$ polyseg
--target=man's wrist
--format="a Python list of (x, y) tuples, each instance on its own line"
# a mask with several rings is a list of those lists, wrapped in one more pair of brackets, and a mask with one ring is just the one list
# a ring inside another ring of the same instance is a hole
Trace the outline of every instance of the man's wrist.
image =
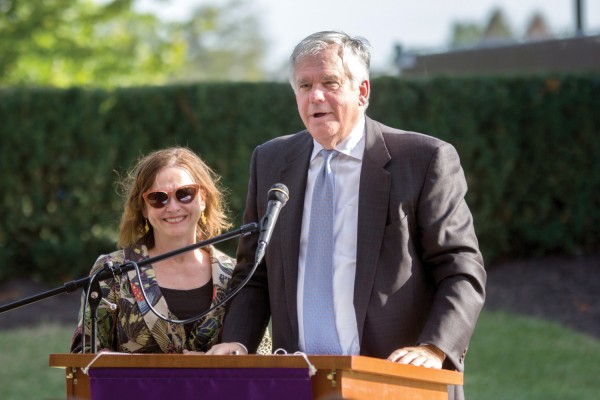
[(446, 358), (446, 354), (440, 349), (436, 346), (431, 344), (425, 343), (421, 343), (418, 345), (426, 348), (433, 353), (443, 362)]
[(245, 354), (249, 354), (247, 347), (243, 344), (239, 342), (232, 342), (235, 344), (239, 346), (244, 350)]

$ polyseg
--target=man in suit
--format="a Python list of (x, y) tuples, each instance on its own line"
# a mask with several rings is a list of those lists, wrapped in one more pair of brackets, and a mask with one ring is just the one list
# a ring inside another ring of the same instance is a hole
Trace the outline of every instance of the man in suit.
[[(464, 198), (467, 187), (457, 152), (450, 144), (426, 135), (393, 129), (365, 116), (370, 93), (368, 41), (338, 32), (319, 32), (308, 37), (297, 45), (291, 57), (290, 81), (295, 92), (299, 113), (306, 127), (302, 132), (274, 139), (256, 148), (253, 153), (244, 222), (258, 221), (266, 211), (268, 190), (277, 182), (289, 187), (289, 200), (281, 212), (263, 261), (250, 281), (229, 304), (224, 324), (223, 343), (212, 348), (208, 354), (221, 354), (254, 352), (271, 317), (273, 349), (281, 348), (288, 352), (327, 353), (313, 346), (310, 314), (314, 310), (304, 302), (315, 295), (304, 292), (314, 284), (307, 281), (321, 271), (310, 268), (314, 263), (311, 239), (315, 235), (310, 216), (313, 211), (313, 190), (326, 162), (334, 176), (333, 205), (332, 271), (327, 279), (332, 281), (334, 325), (335, 354), (357, 354), (388, 359), (394, 362), (463, 371), (464, 355), (484, 301), (486, 276), (470, 212)], [(241, 239), (232, 285), (240, 284), (254, 265), (257, 238), (255, 234)], [(335, 150), (331, 161), (326, 161), (323, 150)], [(463, 397), (460, 387), (455, 394)]]

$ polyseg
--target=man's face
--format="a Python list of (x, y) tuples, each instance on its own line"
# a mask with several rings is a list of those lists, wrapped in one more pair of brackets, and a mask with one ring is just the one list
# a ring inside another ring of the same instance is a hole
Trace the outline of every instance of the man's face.
[(315, 140), (327, 149), (331, 149), (347, 137), (364, 111), (370, 89), (368, 80), (363, 81), (356, 88), (346, 75), (342, 60), (338, 54), (338, 47), (332, 47), (315, 56), (310, 56), (299, 60), (296, 65), (294, 80), (298, 110), (305, 126)]

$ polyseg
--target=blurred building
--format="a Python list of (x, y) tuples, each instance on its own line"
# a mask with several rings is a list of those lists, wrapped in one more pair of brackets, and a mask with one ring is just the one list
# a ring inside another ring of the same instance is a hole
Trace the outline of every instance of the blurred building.
[(538, 39), (512, 44), (498, 44), (491, 46), (479, 46), (468, 49), (451, 50), (446, 52), (420, 55), (408, 54), (397, 56), (398, 71), (404, 76), (461, 75), (488, 74), (536, 73), (545, 72), (578, 72), (589, 71), (600, 72), (600, 35), (595, 36), (579, 36), (562, 39)]
[(501, 10), (495, 10), (477, 42), (470, 46), (461, 46), (442, 52), (422, 54), (403, 52), (401, 45), (396, 46), (396, 64), (399, 74), (407, 76), (460, 75), (529, 73), (552, 72), (580, 72), (587, 71), (600, 72), (600, 35), (585, 36), (582, 21), (583, 8), (581, 0), (575, 0), (575, 36), (567, 38), (554, 38), (541, 13), (536, 13), (529, 23), (522, 40), (516, 41)]

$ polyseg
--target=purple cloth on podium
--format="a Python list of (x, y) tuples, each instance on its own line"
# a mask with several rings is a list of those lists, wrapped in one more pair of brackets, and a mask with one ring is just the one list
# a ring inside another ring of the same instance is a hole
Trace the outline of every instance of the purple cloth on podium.
[(307, 368), (215, 368), (211, 369), (189, 368), (90, 368), (90, 380), (91, 400), (141, 399), (145, 400), (156, 399), (278, 399), (295, 400), (312, 398), (311, 380)]

